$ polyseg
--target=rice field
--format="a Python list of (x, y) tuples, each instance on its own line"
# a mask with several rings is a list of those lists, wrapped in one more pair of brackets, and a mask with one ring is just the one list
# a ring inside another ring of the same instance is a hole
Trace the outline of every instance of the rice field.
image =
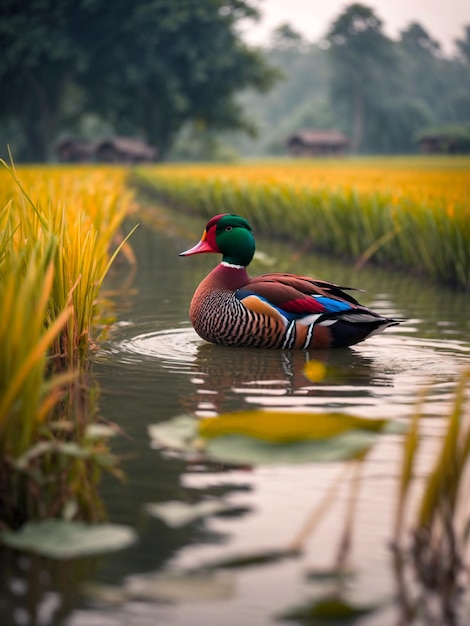
[(265, 236), (280, 238), (320, 251), (353, 259), (360, 265), (367, 261), (413, 272), (450, 285), (470, 289), (470, 159), (466, 157), (414, 158), (351, 159), (323, 161), (279, 161), (230, 165), (168, 165), (141, 169), (133, 176), (137, 186), (174, 206), (208, 218), (217, 213), (228, 212), (238, 213), (248, 218), (259, 233)]

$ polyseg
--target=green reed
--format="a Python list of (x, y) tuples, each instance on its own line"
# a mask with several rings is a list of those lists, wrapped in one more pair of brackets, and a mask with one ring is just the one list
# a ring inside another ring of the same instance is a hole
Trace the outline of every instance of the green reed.
[[(470, 477), (470, 420), (468, 391), (470, 379), (470, 370), (465, 370), (458, 381), (450, 414), (430, 471), (424, 480), (418, 497), (416, 510), (410, 514), (410, 500), (417, 501), (414, 493), (419, 453), (423, 444), (420, 428), (422, 413), (419, 404), (404, 442), (394, 541), (395, 567), (399, 584), (399, 598), (407, 615), (426, 615), (427, 607), (431, 607), (433, 597), (439, 609), (439, 623), (456, 624), (459, 605), (463, 589), (468, 586), (467, 576), (470, 565), (470, 508), (468, 504), (468, 492)], [(411, 567), (419, 586), (411, 591), (406, 583), (406, 569)]]

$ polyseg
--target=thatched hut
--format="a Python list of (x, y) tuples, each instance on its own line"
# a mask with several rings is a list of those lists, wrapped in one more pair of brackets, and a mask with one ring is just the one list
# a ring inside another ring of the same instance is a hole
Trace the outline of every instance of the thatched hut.
[(300, 130), (288, 137), (286, 141), (286, 147), (291, 156), (300, 157), (325, 156), (339, 156), (345, 153), (350, 143), (348, 138), (340, 132), (336, 130), (306, 130)]
[(133, 138), (116, 136), (103, 139), (96, 144), (95, 149), (95, 157), (98, 162), (135, 164), (152, 162), (155, 158), (157, 152), (155, 148), (139, 140)]
[(54, 146), (54, 150), (60, 162), (67, 163), (79, 163), (92, 161), (94, 157), (95, 145), (94, 143), (77, 137), (67, 137), (58, 141)]
[(470, 154), (470, 124), (449, 124), (439, 126), (429, 127), (417, 133), (415, 138), (419, 145), (420, 152), (426, 154)]

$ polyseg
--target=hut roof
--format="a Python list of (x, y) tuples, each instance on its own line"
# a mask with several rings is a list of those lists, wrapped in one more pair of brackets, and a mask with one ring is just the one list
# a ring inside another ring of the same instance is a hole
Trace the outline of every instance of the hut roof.
[(151, 159), (155, 157), (156, 153), (156, 149), (153, 147), (137, 139), (127, 137), (115, 136), (100, 140), (96, 145), (96, 153), (107, 148), (111, 148), (119, 152), (127, 154), (130, 156)]
[(299, 142), (305, 145), (310, 145), (347, 146), (349, 143), (349, 139), (339, 131), (335, 130), (323, 130), (306, 129), (298, 131), (287, 138), (287, 144), (291, 144), (293, 142)]
[(60, 151), (64, 149), (69, 149), (87, 151), (91, 153), (95, 150), (95, 143), (79, 137), (72, 137), (68, 136), (70, 137), (65, 137), (57, 141), (54, 146), (54, 151)]

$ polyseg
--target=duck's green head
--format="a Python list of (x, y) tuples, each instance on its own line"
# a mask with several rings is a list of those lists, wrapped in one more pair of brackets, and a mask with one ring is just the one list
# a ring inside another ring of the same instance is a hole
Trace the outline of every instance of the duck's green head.
[(224, 262), (236, 265), (247, 266), (251, 261), (254, 255), (255, 249), (255, 241), (251, 227), (245, 219), (239, 216), (232, 214), (221, 214), (211, 218), (207, 224), (199, 243), (185, 252), (180, 253), (180, 256), (188, 256), (193, 254), (213, 252), (222, 254)]

